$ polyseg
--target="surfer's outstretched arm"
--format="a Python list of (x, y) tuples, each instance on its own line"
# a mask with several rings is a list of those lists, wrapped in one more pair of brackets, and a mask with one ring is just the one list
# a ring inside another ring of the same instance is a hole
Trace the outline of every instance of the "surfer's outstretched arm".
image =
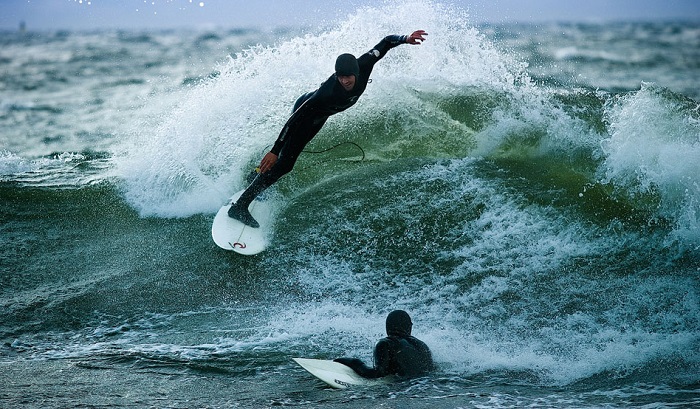
[(420, 45), (424, 41), (426, 40), (425, 36), (429, 35), (423, 30), (417, 30), (408, 35), (390, 35), (385, 37), (368, 52), (358, 58), (360, 66), (368, 64), (372, 65), (385, 56), (389, 50), (402, 44)]

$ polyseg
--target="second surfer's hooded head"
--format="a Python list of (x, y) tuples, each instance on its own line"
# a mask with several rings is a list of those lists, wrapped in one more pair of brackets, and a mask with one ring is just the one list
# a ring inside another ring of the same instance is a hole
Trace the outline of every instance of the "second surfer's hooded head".
[(411, 336), (412, 324), (410, 317), (408, 313), (402, 310), (395, 310), (390, 313), (387, 317), (386, 322), (386, 329), (387, 335), (392, 336)]

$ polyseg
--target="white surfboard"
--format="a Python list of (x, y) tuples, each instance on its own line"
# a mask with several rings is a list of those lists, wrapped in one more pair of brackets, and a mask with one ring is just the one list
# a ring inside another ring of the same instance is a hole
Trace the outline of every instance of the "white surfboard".
[(329, 360), (310, 359), (304, 358), (294, 358), (292, 359), (310, 373), (333, 388), (344, 389), (356, 385), (375, 385), (388, 382), (386, 378), (372, 379), (364, 378), (359, 375), (349, 367), (337, 362)]
[(249, 211), (260, 225), (257, 229), (246, 225), (239, 221), (228, 216), (228, 210), (235, 201), (240, 197), (244, 190), (241, 190), (228, 199), (227, 203), (219, 209), (215, 217), (212, 226), (212, 237), (215, 243), (223, 249), (233, 251), (243, 255), (255, 255), (265, 250), (268, 245), (268, 237), (267, 233), (270, 229), (273, 221), (271, 216), (272, 212), (271, 205), (264, 200), (264, 198), (259, 197), (254, 200), (249, 207)]

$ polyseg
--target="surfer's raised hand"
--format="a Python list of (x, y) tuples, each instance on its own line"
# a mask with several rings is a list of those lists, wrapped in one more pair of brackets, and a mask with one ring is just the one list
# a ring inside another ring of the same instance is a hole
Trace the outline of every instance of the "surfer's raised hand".
[(270, 170), (274, 165), (277, 162), (278, 156), (271, 152), (268, 152), (263, 158), (259, 166), (260, 170), (260, 173), (263, 174)]
[(423, 44), (421, 43), (427, 39), (423, 37), (429, 35), (423, 30), (417, 30), (412, 33), (407, 37), (406, 42), (409, 44), (414, 45), (418, 45)]

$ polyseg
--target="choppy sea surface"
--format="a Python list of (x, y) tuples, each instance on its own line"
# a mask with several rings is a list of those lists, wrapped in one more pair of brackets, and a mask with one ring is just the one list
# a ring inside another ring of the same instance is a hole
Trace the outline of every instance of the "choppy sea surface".
[[(312, 408), (699, 407), (700, 399), (700, 22), (506, 25), (473, 25), (464, 12), (432, 2), (367, 8), (328, 26), (281, 30), (30, 32), (0, 32), (0, 406), (36, 408), (104, 407), (253, 408), (286, 406)], [(308, 147), (308, 152), (270, 194), (277, 217), (269, 250), (256, 257), (243, 257), (217, 248), (209, 235), (214, 214), (230, 194), (244, 187), (246, 175), (276, 138), (296, 98), (326, 80), (339, 53), (363, 54), (387, 34), (406, 33), (423, 28), (430, 34), (422, 47), (396, 47), (376, 66), (368, 90), (355, 107), (332, 118)], [(414, 318), (414, 335), (428, 343), (440, 368), (428, 376), (375, 387), (332, 391), (293, 363), (292, 357), (327, 358), (355, 355), (369, 363), (388, 311), (405, 308)]]

